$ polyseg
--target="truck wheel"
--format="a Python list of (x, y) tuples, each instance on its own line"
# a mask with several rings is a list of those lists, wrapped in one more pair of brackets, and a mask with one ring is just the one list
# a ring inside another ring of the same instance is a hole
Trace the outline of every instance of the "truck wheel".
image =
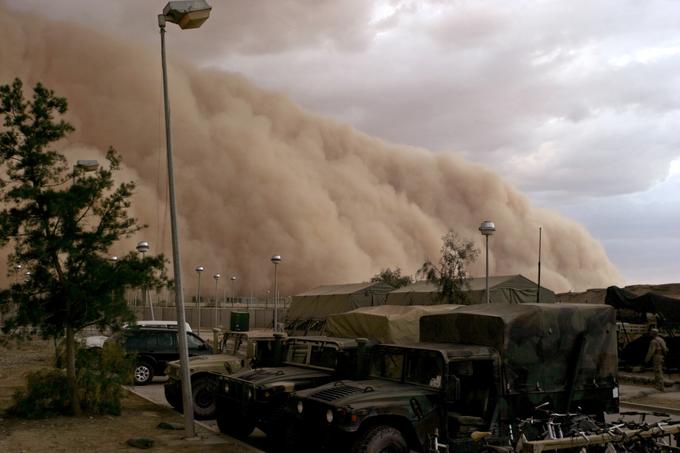
[(149, 362), (145, 361), (141, 361), (136, 364), (134, 371), (134, 381), (135, 385), (144, 385), (149, 384), (152, 380), (154, 375), (153, 366)]
[(408, 453), (409, 449), (407, 444), (402, 434), (396, 429), (390, 426), (384, 425), (379, 425), (368, 430), (357, 440), (352, 449), (352, 453)]
[(255, 424), (253, 420), (242, 415), (238, 407), (223, 405), (218, 405), (216, 412), (216, 421), (221, 433), (229, 435), (234, 437), (243, 439), (249, 436), (255, 428)]
[(202, 420), (215, 418), (216, 410), (216, 404), (215, 395), (217, 388), (217, 384), (216, 380), (207, 376), (192, 378), (192, 393), (194, 405), (194, 414), (197, 419)]
[(181, 383), (175, 383), (171, 381), (170, 383), (165, 384), (164, 388), (164, 392), (166, 399), (171, 406), (178, 412), (182, 413), (183, 409), (182, 410), (183, 405), (181, 391)]

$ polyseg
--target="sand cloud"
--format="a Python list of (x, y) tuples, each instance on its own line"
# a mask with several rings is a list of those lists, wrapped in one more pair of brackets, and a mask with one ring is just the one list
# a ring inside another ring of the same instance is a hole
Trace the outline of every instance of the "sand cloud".
[[(398, 266), (411, 273), (427, 258), (437, 259), (441, 235), (449, 228), (483, 246), (477, 227), (484, 218), (495, 220), (499, 233), (491, 239), (491, 271), (495, 274), (521, 273), (535, 279), (538, 226), (544, 227), (542, 277), (545, 284), (557, 290), (579, 289), (616, 283), (620, 277), (598, 242), (580, 225), (554, 213), (532, 207), (526, 197), (488, 168), (468, 162), (455, 155), (389, 144), (331, 120), (304, 111), (283, 95), (261, 89), (241, 76), (215, 70), (204, 70), (174, 58), (170, 68), (176, 173), (184, 274), (188, 274), (200, 263), (210, 273), (239, 276), (241, 292), (260, 294), (271, 284), (271, 254), (284, 256), (279, 275), (284, 294), (323, 284), (365, 280), (385, 266)], [(0, 84), (19, 76), (30, 86), (39, 80), (70, 101), (69, 119), (77, 130), (62, 147), (70, 159), (101, 157), (109, 144), (119, 149), (124, 159), (124, 177), (136, 180), (140, 186), (133, 213), (151, 227), (138, 238), (132, 238), (120, 248), (132, 248), (137, 240), (149, 240), (154, 250), (170, 254), (159, 50), (65, 23), (0, 9)], [(482, 260), (473, 266), (472, 273), (482, 275)]]

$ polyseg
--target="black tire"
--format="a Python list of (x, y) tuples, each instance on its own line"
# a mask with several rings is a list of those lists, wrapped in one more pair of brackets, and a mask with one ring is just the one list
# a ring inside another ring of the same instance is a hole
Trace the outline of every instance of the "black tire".
[(200, 376), (192, 379), (192, 394), (194, 406), (194, 414), (196, 419), (201, 420), (211, 419), (215, 418), (216, 412), (216, 398), (217, 382), (214, 378), (207, 376)]
[(352, 453), (409, 453), (408, 445), (402, 434), (396, 429), (390, 426), (384, 425), (379, 425), (370, 429), (363, 433), (354, 445), (352, 449)]
[(176, 382), (171, 379), (170, 382), (164, 385), (164, 392), (166, 399), (171, 406), (177, 411), (181, 413), (183, 412), (183, 405), (181, 391), (181, 383)]
[(242, 415), (238, 407), (232, 406), (222, 403), (218, 403), (215, 418), (221, 433), (229, 435), (239, 439), (243, 439), (249, 436), (255, 428), (255, 424), (253, 420)]
[(135, 385), (145, 385), (150, 384), (154, 376), (154, 370), (152, 365), (147, 361), (142, 360), (136, 363), (134, 370), (134, 377), (133, 375)]

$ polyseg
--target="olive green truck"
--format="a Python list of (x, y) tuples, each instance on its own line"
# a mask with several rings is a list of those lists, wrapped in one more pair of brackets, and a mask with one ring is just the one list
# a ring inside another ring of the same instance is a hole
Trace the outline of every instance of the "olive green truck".
[(382, 344), (371, 348), (368, 378), (360, 380), (337, 380), (319, 387), (297, 391), (287, 404), (288, 421), (282, 441), (289, 451), (315, 450), (366, 452), (451, 451), (510, 450), (517, 446), (521, 435), (518, 421), (535, 415), (537, 405), (564, 412), (577, 411), (602, 420), (605, 413), (618, 413), (617, 355), (615, 313), (611, 307), (599, 305), (553, 304), (524, 304), (518, 305), (486, 304), (463, 307), (451, 313), (422, 316), (420, 323), (420, 342), (412, 345)]

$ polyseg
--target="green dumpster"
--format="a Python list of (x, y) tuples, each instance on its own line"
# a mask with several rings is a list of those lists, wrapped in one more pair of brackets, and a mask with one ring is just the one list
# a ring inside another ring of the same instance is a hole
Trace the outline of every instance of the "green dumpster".
[(249, 331), (249, 312), (244, 312), (232, 311), (230, 318), (230, 330), (240, 332)]

